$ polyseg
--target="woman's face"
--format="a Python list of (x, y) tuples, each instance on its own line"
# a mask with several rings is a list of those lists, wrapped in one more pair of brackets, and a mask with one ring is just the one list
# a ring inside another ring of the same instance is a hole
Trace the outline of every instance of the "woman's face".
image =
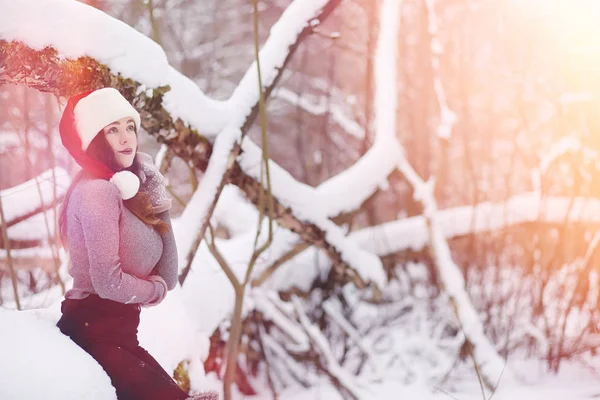
[(107, 142), (114, 153), (116, 162), (123, 168), (127, 168), (132, 165), (137, 149), (137, 139), (135, 123), (133, 119), (129, 117), (125, 117), (108, 125), (103, 128), (102, 132), (105, 136)]

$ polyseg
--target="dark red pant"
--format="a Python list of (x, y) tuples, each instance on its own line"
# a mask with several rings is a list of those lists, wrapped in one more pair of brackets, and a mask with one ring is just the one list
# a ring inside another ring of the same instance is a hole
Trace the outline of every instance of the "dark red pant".
[(188, 395), (180, 389), (170, 376), (147, 351), (140, 346), (137, 339), (137, 329), (139, 324), (140, 308), (137, 304), (124, 304), (101, 298), (96, 295), (91, 295), (82, 300), (64, 299), (61, 306), (62, 316), (57, 325), (59, 329), (92, 356), (105, 370), (115, 388), (119, 400), (172, 400), (187, 399)]

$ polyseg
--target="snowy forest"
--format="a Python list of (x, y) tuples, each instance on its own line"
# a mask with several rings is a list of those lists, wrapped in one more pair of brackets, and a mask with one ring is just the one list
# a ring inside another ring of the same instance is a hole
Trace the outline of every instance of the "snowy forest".
[(142, 115), (138, 149), (151, 155), (167, 181), (179, 264), (179, 284), (159, 306), (143, 309), (139, 341), (189, 394), (216, 389), (222, 399), (424, 399), (599, 399), (600, 395), (600, 135), (600, 8), (596, 0), (0, 0), (0, 399), (117, 399), (103, 368), (56, 328), (65, 291), (72, 285), (68, 254), (58, 237), (57, 212), (78, 166), (62, 145), (57, 127), (68, 96), (108, 86), (118, 89)]

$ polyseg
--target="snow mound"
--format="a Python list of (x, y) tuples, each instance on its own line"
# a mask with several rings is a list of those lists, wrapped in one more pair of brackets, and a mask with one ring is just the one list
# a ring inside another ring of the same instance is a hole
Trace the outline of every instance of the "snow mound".
[(101, 366), (89, 355), (75, 344), (56, 327), (54, 318), (39, 311), (11, 311), (0, 309), (0, 319), (2, 327), (0, 331), (0, 375), (2, 379), (0, 385), (0, 398), (5, 400), (20, 399), (72, 400), (105, 400), (116, 399), (115, 391)]

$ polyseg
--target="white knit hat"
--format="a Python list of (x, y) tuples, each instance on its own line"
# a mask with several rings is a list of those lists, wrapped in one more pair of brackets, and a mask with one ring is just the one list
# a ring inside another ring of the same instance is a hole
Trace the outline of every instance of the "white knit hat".
[(77, 131), (81, 139), (83, 151), (87, 150), (90, 143), (101, 130), (108, 125), (125, 117), (131, 117), (134, 121), (138, 130), (140, 126), (140, 115), (126, 99), (114, 88), (108, 87), (94, 91), (87, 96), (78, 101), (74, 109), (75, 125)]

